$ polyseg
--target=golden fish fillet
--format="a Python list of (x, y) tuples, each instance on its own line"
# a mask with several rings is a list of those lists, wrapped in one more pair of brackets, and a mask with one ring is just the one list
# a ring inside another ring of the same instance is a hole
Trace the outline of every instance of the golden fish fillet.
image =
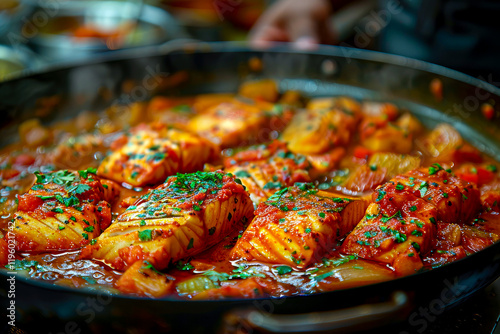
[(299, 154), (295, 154), (288, 150), (285, 143), (278, 141), (273, 141), (271, 143), (250, 148), (239, 152), (233, 157), (227, 158), (225, 164), (227, 167), (226, 172), (231, 173), (238, 177), (246, 187), (253, 202), (257, 204), (264, 201), (270, 196), (281, 189), (293, 185), (297, 182), (310, 182), (309, 170), (311, 166), (307, 159), (303, 156)]
[(245, 100), (235, 99), (229, 102), (224, 102), (211, 107), (201, 114), (192, 118), (188, 126), (190, 130), (199, 134), (211, 140), (222, 148), (241, 146), (246, 146), (257, 143), (264, 142), (270, 139), (273, 132), (280, 131), (286, 126), (292, 114), (290, 110), (270, 103)]
[(169, 263), (198, 253), (219, 242), (233, 230), (240, 227), (253, 216), (253, 207), (249, 197), (238, 179), (219, 171), (220, 172), (198, 172), (191, 174), (179, 174), (168, 178), (164, 184), (146, 194), (119, 216), (113, 224), (97, 239), (96, 243), (83, 249), (82, 258), (92, 258), (104, 260), (118, 270), (124, 270), (137, 261), (148, 260), (158, 269), (166, 268)]
[[(346, 238), (343, 243), (341, 251), (347, 254), (355, 254), (363, 258), (379, 261), (393, 266), (397, 272), (404, 275), (411, 274), (422, 267), (420, 254), (427, 254), (431, 249), (436, 237), (435, 218), (437, 214), (435, 207), (416, 197), (395, 197), (391, 203), (395, 206), (387, 208), (377, 203), (370, 204), (363, 219)], [(413, 211), (412, 207), (419, 207), (418, 211)]]
[(36, 174), (37, 182), (27, 193), (19, 196), (19, 205), (13, 219), (14, 223), (14, 231), (16, 242), (16, 250), (33, 252), (70, 250), (80, 248), (87, 244), (111, 223), (111, 211), (109, 203), (113, 201), (117, 194), (109, 188), (111, 184), (108, 180), (105, 186), (95, 175), (95, 170), (89, 169), (78, 173), (64, 170), (47, 174)]
[(430, 252), (436, 240), (436, 223), (448, 223), (469, 222), (480, 210), (479, 191), (475, 186), (456, 177), (449, 171), (443, 170), (440, 165), (436, 164), (430, 167), (410, 171), (402, 175), (397, 176), (377, 189), (373, 197), (375, 203), (370, 205), (364, 218), (347, 237), (342, 246), (342, 252), (349, 254), (356, 254), (361, 257), (387, 263), (393, 266), (398, 274), (405, 275), (413, 273), (422, 267), (421, 256)]
[[(480, 194), (475, 184), (464, 181), (452, 173), (451, 170), (444, 170), (439, 164), (435, 164), (427, 168), (416, 169), (395, 177), (390, 182), (394, 184), (401, 184), (405, 190), (431, 204), (437, 208), (437, 219), (447, 223), (469, 223), (475, 216), (478, 212), (481, 206), (480, 201)], [(379, 189), (378, 192), (385, 191), (384, 187), (392, 187), (392, 185), (386, 184)]]
[(236, 244), (231, 253), (232, 259), (243, 259), (249, 261), (257, 261), (287, 265), (302, 268), (317, 262), (347, 233), (357, 224), (363, 215), (366, 208), (364, 200), (344, 197), (337, 197), (333, 194), (315, 189), (311, 185), (303, 184), (298, 187), (285, 188), (272, 196), (265, 202), (259, 205), (254, 219)]
[(120, 182), (125, 182), (134, 186), (142, 186), (155, 184), (164, 181), (166, 177), (179, 172), (191, 172), (202, 169), (204, 163), (216, 157), (216, 148), (211, 142), (194, 134), (173, 129), (164, 131), (142, 130), (131, 136), (126, 144), (104, 159), (98, 169), (98, 175)]
[(359, 104), (352, 99), (341, 97), (339, 98), (317, 99), (310, 102), (306, 111), (301, 112), (295, 115), (291, 122), (283, 132), (281, 139), (288, 143), (290, 150), (296, 153), (317, 155), (324, 153), (336, 147), (343, 146), (349, 144), (361, 115), (361, 109)]

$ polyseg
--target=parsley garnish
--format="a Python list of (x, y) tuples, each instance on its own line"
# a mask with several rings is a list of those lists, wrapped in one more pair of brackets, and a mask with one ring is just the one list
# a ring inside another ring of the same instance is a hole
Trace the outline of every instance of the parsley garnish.
[(284, 265), (280, 266), (279, 266), (275, 269), (277, 269), (277, 273), (280, 275), (286, 274), (291, 272), (292, 270), (292, 268), (288, 266)]
[(189, 262), (183, 263), (180, 259), (176, 264), (176, 268), (179, 270), (184, 271), (188, 271), (194, 269), (194, 268)]
[(248, 178), (252, 176), (246, 171), (244, 170), (239, 170), (237, 171), (236, 171), (234, 175), (239, 178), (244, 177)]
[(152, 230), (147, 229), (147, 230), (140, 231), (138, 232), (138, 236), (141, 241), (148, 241), (152, 240)]

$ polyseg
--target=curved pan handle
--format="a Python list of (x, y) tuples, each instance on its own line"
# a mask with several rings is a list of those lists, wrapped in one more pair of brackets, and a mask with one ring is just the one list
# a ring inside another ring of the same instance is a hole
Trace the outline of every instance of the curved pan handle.
[(395, 291), (391, 296), (389, 300), (383, 302), (361, 305), (349, 308), (337, 310), (320, 312), (313, 312), (305, 314), (283, 314), (275, 315), (253, 309), (243, 309), (231, 311), (225, 315), (223, 319), (224, 333), (240, 332), (243, 327), (247, 332), (258, 331), (256, 332), (279, 333), (327, 332), (332, 333), (340, 332), (344, 333), (356, 330), (367, 329), (404, 319), (408, 315), (411, 303), (411, 299), (405, 292), (399, 291)]

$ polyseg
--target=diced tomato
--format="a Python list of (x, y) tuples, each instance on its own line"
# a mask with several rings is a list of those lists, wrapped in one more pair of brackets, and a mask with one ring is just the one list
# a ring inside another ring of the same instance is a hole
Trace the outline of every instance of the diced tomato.
[[(141, 261), (146, 257), (142, 249), (139, 245), (133, 245), (128, 247), (123, 248), (118, 251), (119, 255), (112, 264), (117, 270), (122, 270), (130, 266), (139, 261)], [(83, 257), (83, 252), (82, 255)]]
[(19, 211), (28, 212), (32, 212), (36, 209), (43, 204), (43, 200), (35, 195), (31, 194), (26, 194), (18, 197), (19, 202), (18, 205), (18, 209)]
[(453, 154), (453, 161), (457, 163), (470, 162), (476, 163), (480, 163), (484, 160), (483, 159), (479, 151), (475, 148), (468, 144), (465, 144), (455, 150)]
[(18, 165), (27, 166), (31, 165), (35, 162), (35, 158), (29, 154), (24, 153), (19, 155), (15, 158), (15, 164)]
[(485, 168), (479, 166), (467, 165), (463, 165), (458, 171), (457, 169), (456, 175), (460, 178), (465, 181), (474, 183), (480, 186), (492, 182), (495, 178), (495, 174)]
[(373, 151), (361, 146), (356, 146), (353, 153), (354, 157), (361, 159), (368, 159), (373, 153)]
[(477, 173), (468, 172), (460, 173), (457, 172), (457, 176), (461, 178), (462, 180), (473, 183), (478, 184), (479, 177), (478, 177)]
[(495, 177), (495, 174), (492, 172), (484, 168), (480, 167), (478, 168), (477, 169), (478, 179), (479, 185), (487, 184), (493, 181)]

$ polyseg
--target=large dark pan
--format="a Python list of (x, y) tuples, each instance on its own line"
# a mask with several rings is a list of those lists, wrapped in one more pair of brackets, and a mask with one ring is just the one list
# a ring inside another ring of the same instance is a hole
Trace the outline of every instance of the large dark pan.
[[(16, 140), (16, 124), (40, 112), (41, 98), (51, 97), (55, 101), (48, 112), (45, 107), (42, 119), (47, 122), (72, 117), (82, 110), (97, 110), (117, 101), (125, 102), (148, 98), (153, 94), (185, 94), (234, 91), (241, 81), (250, 77), (276, 78), (282, 89), (299, 89), (311, 96), (348, 95), (361, 99), (388, 100), (410, 110), (429, 126), (442, 121), (450, 122), (470, 141), (480, 149), (500, 160), (500, 122), (484, 120), (478, 108), (485, 101), (500, 108), (500, 91), (490, 84), (438, 66), (397, 56), (336, 47), (325, 47), (309, 53), (292, 51), (283, 47), (270, 50), (256, 50), (225, 44), (208, 45), (186, 46), (176, 50), (154, 49), (122, 55), (117, 59), (106, 59), (29, 76), (0, 84), (0, 110), (2, 117), (2, 145)], [(346, 329), (355, 324), (362, 326), (379, 325), (403, 320), (407, 328), (420, 332), (429, 320), (418, 309), (424, 307), (432, 317), (462, 301), (500, 276), (500, 242), (466, 258), (433, 270), (378, 284), (312, 295), (273, 299), (204, 301), (154, 300), (121, 296), (107, 296), (95, 292), (58, 287), (42, 282), (18, 278), (15, 286), (16, 326), (34, 333), (81, 333), (90, 331), (108, 333), (123, 330), (136, 333), (153, 331), (196, 332), (212, 332), (221, 326), (222, 313), (232, 310), (223, 320), (231, 329), (257, 327), (261, 330), (289, 332), (303, 330), (305, 325), (314, 325), (316, 330)], [(8, 274), (1, 274), (2, 312), (7, 308)], [(436, 98), (429, 88), (433, 79), (440, 79), (443, 85), (443, 99)], [(251, 58), (260, 58), (264, 64), (262, 72), (250, 72), (248, 65)], [(125, 81), (136, 84), (129, 94), (121, 93)], [(159, 80), (176, 74), (185, 80)], [(288, 317), (283, 314), (322, 312), (314, 314)], [(184, 70), (188, 75), (179, 75)]]

